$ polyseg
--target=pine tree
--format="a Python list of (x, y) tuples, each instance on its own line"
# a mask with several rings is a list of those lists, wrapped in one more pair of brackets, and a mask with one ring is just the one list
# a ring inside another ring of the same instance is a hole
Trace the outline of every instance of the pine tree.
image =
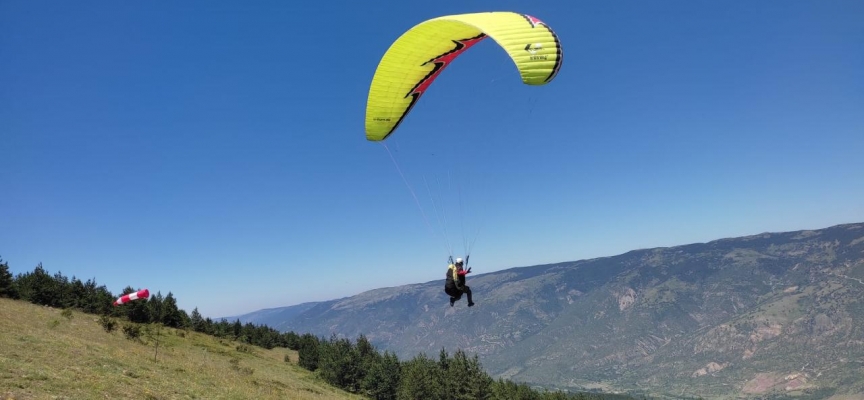
[(14, 299), (18, 297), (17, 292), (15, 286), (15, 282), (11, 273), (8, 266), (8, 262), (4, 262), (0, 257), (0, 297), (5, 297)]
[(361, 360), (374, 360), (375, 357), (380, 355), (366, 337), (365, 335), (361, 334), (358, 338), (356, 342), (356, 350)]
[[(482, 368), (478, 357), (469, 358), (464, 351), (460, 349), (455, 352), (453, 357), (447, 360), (446, 367), (444, 371), (448, 398), (459, 400), (487, 399), (492, 396), (491, 388), (492, 380)], [(446, 357), (446, 353), (442, 350), (442, 357)]]
[(476, 353), (470, 360), (460, 349), (461, 355), (458, 353), (453, 357), (465, 357), (465, 374), (467, 378), (467, 393), (470, 398), (475, 399), (492, 399), (492, 388), (493, 380), (483, 368)]
[(492, 384), (492, 399), (497, 400), (538, 400), (542, 397), (539, 393), (533, 390), (527, 385), (523, 383), (518, 384), (511, 381), (499, 378), (499, 380)]
[(183, 316), (178, 308), (177, 304), (172, 292), (169, 292), (163, 301), (162, 305), (163, 307), (162, 323), (168, 327), (181, 328), (184, 326), (184, 321)]
[(361, 387), (365, 394), (375, 400), (396, 400), (401, 374), (401, 365), (396, 355), (386, 350), (382, 356), (374, 357), (374, 361), (367, 365)]
[(452, 373), (451, 366), (453, 360), (443, 346), (439, 352), (438, 365), (444, 377), (442, 385), (442, 390), (446, 393), (456, 398), (454, 394), (457, 393), (457, 385), (459, 384), (458, 380), (451, 379), (450, 373)]
[(318, 368), (319, 356), (319, 341), (317, 337), (307, 333), (301, 336), (299, 342), (300, 342), (298, 352), (299, 360), (299, 364), (301, 367), (314, 372)]
[(319, 345), (319, 360), (318, 367), (320, 375), (324, 380), (332, 385), (354, 393), (358, 392), (361, 375), (361, 367), (359, 354), (348, 339), (338, 339), (334, 333), (330, 340)]
[(53, 279), (44, 269), (40, 262), (31, 272), (20, 275), (16, 278), (16, 285), (21, 299), (25, 300), (38, 305), (54, 306), (56, 299), (56, 292)]
[(401, 370), (402, 372), (397, 395), (397, 400), (441, 400), (450, 399), (449, 394), (445, 393), (444, 386), (444, 379), (442, 371), (437, 362), (431, 359), (422, 352), (412, 359), (404, 363)]
[(295, 351), (299, 350), (300, 342), (300, 337), (294, 331), (290, 331), (285, 333), (281, 334), (280, 342), (282, 346)]
[(83, 311), (88, 312), (86, 309), (87, 291), (85, 286), (83, 282), (76, 277), (74, 275), (71, 280), (69, 285), (70, 287), (69, 292), (72, 298), (74, 303), (73, 307), (74, 307)]
[(164, 299), (160, 291), (153, 295), (146, 301), (147, 317), (148, 318), (146, 322), (161, 323), (164, 315), (164, 306), (163, 308)]
[(366, 376), (371, 368), (381, 362), (381, 356), (365, 335), (360, 334), (353, 349), (356, 354), (359, 366), (358, 369), (357, 381), (361, 390), (366, 390), (363, 387)]
[(235, 340), (240, 340), (242, 333), (242, 325), (239, 319), (237, 319), (232, 326), (232, 335), (234, 336)]
[(71, 308), (76, 306), (76, 302), (72, 290), (72, 286), (68, 277), (65, 276), (59, 271), (52, 276), (53, 283), (53, 300), (49, 306), (59, 308)]
[(212, 336), (221, 337), (219, 330), (216, 328), (218, 328), (214, 322), (210, 317), (206, 317), (203, 321), (203, 330), (202, 332)]
[(190, 316), (190, 322), (191, 326), (194, 331), (204, 333), (206, 329), (204, 321), (196, 306), (192, 312)]
[(113, 306), (114, 296), (104, 285), (98, 286), (95, 279), (89, 279), (83, 284), (85, 295), (80, 304), (84, 311), (90, 313), (106, 315), (112, 313), (117, 313), (120, 311), (115, 311)]

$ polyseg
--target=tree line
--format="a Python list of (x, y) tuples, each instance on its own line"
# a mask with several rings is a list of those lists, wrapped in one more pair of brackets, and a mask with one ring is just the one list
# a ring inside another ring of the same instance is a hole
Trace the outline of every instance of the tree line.
[(485, 372), (477, 356), (470, 357), (460, 349), (451, 355), (442, 349), (437, 360), (421, 353), (409, 360), (399, 360), (395, 354), (388, 351), (380, 352), (362, 335), (355, 341), (333, 335), (328, 339), (307, 333), (299, 335), (294, 332), (281, 332), (265, 325), (243, 324), (238, 319), (232, 322), (202, 317), (196, 308), (189, 314), (178, 308), (176, 300), (170, 291), (164, 298), (160, 292), (145, 300), (132, 301), (116, 308), (112, 304), (117, 297), (137, 291), (128, 285), (120, 295), (114, 295), (103, 285), (98, 285), (95, 279), (82, 281), (74, 276), (70, 278), (61, 273), (49, 274), (40, 263), (30, 272), (12, 275), (6, 262), (0, 259), (0, 297), (24, 300), (35, 304), (64, 309), (76, 309), (86, 313), (118, 318), (141, 324), (157, 324), (180, 329), (189, 329), (212, 336), (229, 339), (264, 348), (283, 347), (298, 351), (300, 366), (315, 373), (330, 385), (378, 400), (462, 400), (475, 399), (498, 400), (566, 400), (633, 399), (628, 396), (603, 394), (571, 393), (535, 389), (524, 383), (516, 383), (502, 379), (495, 380)]
[(298, 352), (300, 366), (316, 373), (329, 384), (347, 391), (364, 395), (377, 400), (478, 400), (633, 400), (631, 396), (593, 393), (573, 393), (535, 389), (527, 384), (501, 379), (496, 380), (484, 371), (477, 355), (470, 357), (460, 349), (451, 355), (443, 348), (435, 360), (422, 352), (407, 361), (400, 361), (394, 353), (388, 351), (378, 352), (364, 335), (360, 335), (356, 342), (334, 335), (327, 339), (319, 338), (310, 334), (300, 336)]
[(124, 319), (134, 323), (145, 324), (153, 323), (180, 329), (187, 329), (217, 337), (235, 340), (248, 344), (268, 349), (279, 347), (296, 348), (299, 336), (293, 332), (282, 333), (268, 326), (249, 323), (243, 324), (238, 319), (232, 322), (225, 319), (217, 321), (201, 315), (196, 307), (190, 314), (178, 307), (174, 295), (170, 291), (165, 297), (159, 291), (146, 300), (135, 300), (117, 307), (113, 306), (113, 302), (122, 295), (136, 292), (138, 289), (128, 286), (117, 296), (93, 279), (83, 281), (74, 276), (70, 278), (59, 272), (50, 275), (40, 263), (33, 271), (12, 275), (6, 262), (0, 259), (0, 297), (24, 300), (35, 304), (64, 309), (75, 309), (87, 313)]

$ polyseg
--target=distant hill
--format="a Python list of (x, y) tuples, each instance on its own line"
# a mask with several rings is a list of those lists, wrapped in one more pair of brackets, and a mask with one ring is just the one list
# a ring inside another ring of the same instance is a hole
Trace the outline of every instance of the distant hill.
[(266, 325), (272, 328), (284, 331), (287, 323), (293, 320), (297, 316), (322, 303), (323, 302), (309, 302), (296, 305), (284, 307), (265, 309), (237, 316), (218, 318), (215, 320), (225, 319), (232, 322), (238, 319), (242, 324), (250, 323), (258, 325)]
[(421, 352), (434, 355), (441, 349), (462, 349), (479, 355), (485, 368), (494, 375), (548, 387), (596, 389), (711, 398), (755, 397), (864, 399), (864, 224), (856, 223), (815, 230), (762, 234), (673, 247), (637, 250), (611, 257), (511, 269), (468, 277), (478, 306), (467, 308), (464, 300), (451, 309), (442, 291), (443, 281), (374, 290), (343, 299), (269, 310), (248, 315), (253, 321), (286, 330), (355, 338), (362, 333), (381, 350), (390, 350), (405, 358)]

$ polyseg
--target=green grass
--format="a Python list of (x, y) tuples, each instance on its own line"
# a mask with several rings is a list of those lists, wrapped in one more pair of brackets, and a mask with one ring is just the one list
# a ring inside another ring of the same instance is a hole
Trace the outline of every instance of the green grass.
[[(267, 350), (193, 332), (168, 328), (152, 329), (139, 340), (128, 340), (121, 327), (129, 322), (120, 321), (115, 331), (108, 333), (99, 325), (98, 316), (72, 311), (55, 309), (7, 299), (0, 299), (0, 400), (137, 398), (144, 399), (309, 399), (327, 400), (363, 398), (332, 387), (321, 381), (312, 373), (297, 366), (297, 352), (286, 349)], [(157, 331), (159, 343), (157, 356), (155, 342)]]

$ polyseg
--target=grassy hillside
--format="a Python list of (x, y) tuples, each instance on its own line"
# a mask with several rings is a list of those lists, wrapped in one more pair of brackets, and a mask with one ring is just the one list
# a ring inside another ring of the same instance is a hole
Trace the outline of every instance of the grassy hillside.
[[(268, 350), (219, 339), (198, 333), (167, 328), (143, 334), (139, 340), (128, 340), (122, 330), (123, 322), (111, 333), (106, 332), (98, 321), (98, 316), (72, 311), (66, 311), (0, 298), (0, 400), (133, 398), (154, 399), (309, 399), (327, 400), (363, 398), (336, 389), (320, 381), (311, 373), (297, 366), (297, 352), (281, 348)], [(157, 354), (155, 332), (161, 332)]]

